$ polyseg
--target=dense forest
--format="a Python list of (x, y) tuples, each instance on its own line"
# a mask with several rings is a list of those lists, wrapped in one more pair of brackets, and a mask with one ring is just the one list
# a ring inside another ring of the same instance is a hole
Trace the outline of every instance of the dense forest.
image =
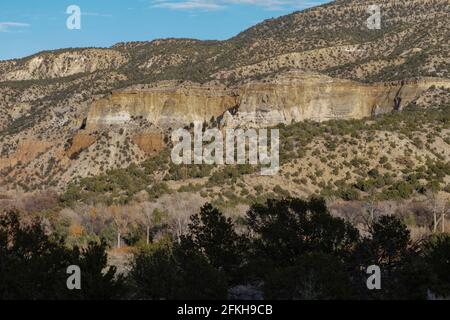
[[(0, 218), (0, 299), (269, 299), (425, 299), (431, 296), (450, 296), (450, 238), (448, 234), (433, 235), (419, 242), (412, 241), (407, 227), (396, 216), (384, 215), (368, 221), (366, 227), (357, 229), (348, 221), (331, 215), (323, 199), (313, 198), (306, 200), (295, 198), (285, 198), (252, 205), (243, 219), (243, 227), (237, 228), (233, 221), (210, 204), (204, 205), (198, 213), (191, 216), (187, 233), (179, 238), (170, 234), (135, 247), (129, 269), (126, 273), (119, 273), (114, 266), (109, 266), (107, 260), (108, 245), (104, 242), (91, 243), (83, 248), (69, 245), (64, 237), (44, 223), (43, 218), (24, 221), (17, 212), (4, 212)], [(79, 266), (81, 273), (81, 290), (68, 290), (66, 283), (68, 276), (67, 267), (71, 265)], [(367, 268), (371, 265), (379, 266), (381, 273), (381, 289), (369, 290), (367, 286)]]

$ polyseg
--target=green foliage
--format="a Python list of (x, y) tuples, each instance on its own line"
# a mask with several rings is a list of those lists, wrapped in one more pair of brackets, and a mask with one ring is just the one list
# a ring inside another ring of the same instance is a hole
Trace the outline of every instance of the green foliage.
[[(53, 239), (47, 235), (41, 222), (37, 219), (29, 226), (21, 226), (17, 213), (13, 212), (0, 216), (0, 271), (0, 299), (25, 299), (29, 300), (54, 299), (114, 299), (124, 295), (124, 285), (122, 276), (116, 277), (116, 268), (107, 266), (106, 247), (104, 243), (99, 244), (93, 243), (83, 250), (77, 247), (70, 249), (65, 246), (62, 239)], [(66, 284), (67, 277), (66, 270), (71, 265), (78, 265), (82, 271), (81, 280), (82, 290), (68, 290)]]
[(409, 198), (412, 194), (414, 190), (414, 187), (410, 184), (409, 183), (404, 181), (399, 181), (401, 182), (396, 182), (383, 191), (383, 195), (385, 199), (405, 199)]
[(450, 293), (450, 235), (446, 234), (445, 235), (435, 236), (431, 237), (425, 244), (425, 258), (429, 267), (431, 270), (431, 282), (430, 287), (433, 293), (443, 297), (448, 297)]
[(179, 180), (208, 177), (211, 173), (212, 168), (213, 170), (213, 165), (175, 165), (171, 164), (168, 172), (164, 178), (166, 180), (175, 180), (175, 181)]
[(221, 212), (210, 204), (205, 204), (201, 209), (200, 213), (191, 216), (188, 234), (182, 238), (182, 247), (188, 248), (204, 255), (212, 266), (219, 270), (225, 271), (228, 275), (232, 275), (236, 276), (236, 271), (240, 265), (244, 254), (245, 246), (243, 238), (238, 235), (234, 229), (234, 225), (230, 218), (225, 218)]
[(161, 183), (156, 183), (153, 185), (147, 190), (149, 197), (150, 200), (153, 200), (159, 198), (161, 195), (171, 193), (171, 191), (167, 184), (164, 182), (159, 182)]
[(342, 189), (341, 189), (337, 192), (338, 196), (342, 198), (343, 200), (350, 201), (355, 200), (359, 200), (360, 196), (358, 190), (355, 189), (350, 187), (346, 187)]
[(157, 155), (146, 160), (138, 166), (132, 163), (126, 169), (116, 169), (107, 171), (105, 174), (93, 177), (89, 177), (83, 178), (70, 184), (64, 193), (60, 197), (61, 203), (65, 205), (71, 205), (75, 202), (80, 201), (86, 203), (124, 204), (129, 202), (135, 194), (146, 189), (149, 194), (150, 199), (155, 199), (165, 193), (170, 193), (169, 189), (165, 183), (159, 183), (154, 181), (153, 173), (167, 170), (168, 158), (169, 154), (167, 149)]
[(306, 201), (299, 199), (286, 199), (282, 200), (268, 200), (267, 204), (263, 205), (256, 204), (251, 207), (247, 214), (247, 223), (250, 231), (260, 236), (252, 240), (253, 255), (265, 260), (269, 269), (275, 266), (285, 266), (294, 263), (298, 256), (312, 252), (320, 252), (332, 254), (343, 253), (354, 245), (358, 239), (358, 232), (352, 225), (339, 218), (332, 217), (328, 212), (324, 201), (319, 199), (313, 199)]
[(171, 243), (162, 243), (162, 244), (147, 248), (142, 249), (135, 255), (130, 274), (130, 281), (135, 292), (135, 298), (148, 299), (225, 299), (227, 295), (227, 288), (225, 279), (223, 274), (212, 267), (203, 256), (195, 252), (189, 252), (181, 250), (178, 246)]
[(280, 196), (285, 198), (290, 196), (290, 195), (289, 191), (284, 189), (278, 185), (276, 185), (273, 189), (274, 192)]
[[(355, 270), (361, 269), (362, 266), (376, 265), (380, 267), (383, 284), (383, 290), (374, 290), (369, 292), (364, 286), (360, 288), (360, 294), (364, 297), (376, 299), (426, 299), (427, 285), (429, 281), (429, 275), (427, 265), (420, 255), (417, 247), (411, 243), (410, 234), (406, 227), (398, 218), (391, 216), (383, 216), (370, 226), (369, 235), (363, 239), (358, 245), (353, 256), (355, 260)], [(363, 279), (367, 279), (367, 274), (363, 272), (359, 283), (363, 284)]]
[(317, 253), (311, 253), (300, 256), (292, 266), (277, 268), (266, 278), (264, 286), (264, 295), (266, 299), (297, 300), (319, 300), (342, 299), (348, 299), (352, 297), (352, 285), (349, 275), (346, 273), (344, 264), (335, 256), (319, 252)]

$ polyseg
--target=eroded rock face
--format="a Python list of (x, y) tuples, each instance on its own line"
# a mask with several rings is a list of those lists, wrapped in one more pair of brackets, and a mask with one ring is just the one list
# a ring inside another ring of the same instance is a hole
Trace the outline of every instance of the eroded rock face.
[(165, 145), (162, 135), (157, 133), (140, 133), (142, 134), (137, 134), (133, 136), (132, 141), (143, 151), (148, 155), (156, 154), (157, 153), (164, 149)]
[(134, 118), (145, 118), (151, 123), (164, 127), (184, 126), (196, 121), (208, 121), (213, 118), (221, 120), (221, 125), (230, 127), (245, 126), (267, 127), (283, 123), (287, 124), (304, 120), (323, 121), (334, 119), (357, 119), (394, 110), (400, 110), (432, 85), (450, 88), (450, 80), (429, 78), (391, 83), (379, 83), (370, 85), (348, 80), (338, 79), (322, 75), (291, 72), (262, 81), (247, 83), (238, 88), (229, 89), (191, 85), (180, 87), (157, 87), (149, 89), (139, 89), (117, 91), (107, 98), (95, 102), (91, 107), (88, 118), (88, 127), (92, 128), (113, 125), (125, 125)]
[(88, 114), (87, 128), (103, 127), (111, 125), (125, 125), (134, 118), (143, 118), (147, 120), (151, 123), (169, 127), (184, 126), (196, 121), (209, 121), (213, 117), (218, 117), (237, 104), (237, 98), (232, 91), (220, 88), (214, 88), (192, 85), (184, 88), (170, 87), (154, 88), (138, 90), (137, 89), (117, 91), (112, 93), (108, 98), (99, 100), (93, 103)]
[(321, 121), (336, 119), (358, 119), (394, 110), (400, 110), (432, 85), (450, 88), (450, 80), (434, 79), (427, 79), (390, 83), (381, 83), (369, 85), (347, 80), (337, 79), (319, 75), (289, 73), (264, 83), (249, 83), (240, 88), (239, 110), (235, 116), (227, 115), (223, 117), (222, 125), (235, 127), (240, 125), (259, 126), (272, 126), (281, 123), (287, 124), (306, 120)]
[(67, 151), (67, 155), (70, 159), (71, 158), (77, 155), (76, 154), (92, 145), (96, 140), (94, 136), (93, 136), (88, 133), (82, 132), (80, 132), (75, 134), (72, 140), (70, 147)]
[(1, 75), (0, 81), (10, 81), (33, 80), (65, 77), (81, 73), (88, 73), (111, 68), (116, 68), (127, 62), (127, 57), (123, 54), (115, 50), (107, 49), (87, 49), (79, 51), (75, 51), (53, 52), (45, 54), (39, 54), (23, 62), (23, 65), (19, 66), (16, 64), (14, 69)]
[(31, 138), (26, 140), (19, 143), (14, 153), (7, 157), (0, 158), (0, 169), (8, 167), (14, 167), (20, 163), (24, 165), (35, 159), (38, 155), (44, 152), (51, 147), (51, 143), (47, 141), (39, 140)]

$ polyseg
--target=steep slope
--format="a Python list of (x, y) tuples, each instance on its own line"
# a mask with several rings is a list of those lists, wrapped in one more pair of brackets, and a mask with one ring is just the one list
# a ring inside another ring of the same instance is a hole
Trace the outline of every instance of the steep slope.
[[(266, 64), (278, 63), (274, 71), (282, 66), (299, 65), (307, 69), (319, 70), (332, 76), (369, 81), (397, 80), (414, 76), (431, 76), (448, 77), (448, 57), (450, 30), (449, 20), (450, 14), (448, 1), (434, 0), (422, 0), (400, 1), (383, 0), (375, 2), (381, 9), (381, 30), (368, 30), (366, 22), (368, 17), (367, 8), (375, 3), (366, 0), (341, 0), (276, 19), (266, 21), (242, 33), (230, 41), (247, 49), (237, 51), (232, 60), (239, 61), (240, 66), (267, 60)], [(280, 61), (277, 57), (285, 54)]]
[[(36, 80), (66, 77), (82, 73), (91, 73), (97, 71), (119, 67), (128, 61), (125, 55), (115, 50), (107, 49), (84, 49), (80, 50), (63, 50), (60, 52), (53, 52), (41, 53), (14, 63), (10, 66), (4, 65), (5, 71), (1, 73), (0, 81), (13, 81)], [(0, 65), (0, 70), (3, 68)]]
[[(26, 188), (45, 188), (52, 184), (62, 188), (78, 176), (91, 176), (119, 167), (126, 167), (131, 163), (144, 161), (149, 154), (162, 148), (166, 126), (186, 125), (195, 120), (210, 121), (213, 117), (221, 123), (234, 126), (247, 125), (256, 119), (261, 126), (308, 119), (319, 120), (358, 118), (403, 107), (410, 103), (423, 107), (444, 105), (448, 102), (449, 38), (450, 34), (448, 0), (378, 1), (382, 11), (382, 29), (369, 31), (366, 25), (368, 0), (342, 0), (263, 22), (226, 41), (202, 41), (190, 39), (169, 39), (146, 42), (120, 43), (108, 49), (66, 49), (39, 53), (27, 58), (0, 62), (0, 181), (6, 188), (18, 188), (17, 183)], [(142, 140), (141, 135), (151, 137), (149, 144)], [(394, 103), (395, 98), (403, 98), (400, 106)], [(229, 108), (238, 110), (230, 117)]]

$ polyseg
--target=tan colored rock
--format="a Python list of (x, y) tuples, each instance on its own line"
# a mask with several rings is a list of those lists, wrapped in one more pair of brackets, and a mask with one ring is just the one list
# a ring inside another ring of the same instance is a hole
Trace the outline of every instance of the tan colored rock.
[(36, 158), (40, 154), (44, 152), (51, 147), (51, 143), (47, 141), (38, 140), (34, 139), (29, 139), (22, 142), (18, 145), (16, 150), (13, 154), (6, 158), (0, 158), (0, 169), (7, 167), (13, 167), (20, 163), (24, 165), (30, 162)]
[[(90, 109), (87, 122), (90, 128), (112, 125), (125, 125), (135, 118), (143, 118), (159, 126), (168, 127), (184, 126), (196, 121), (208, 121), (212, 118), (222, 118), (222, 126), (254, 126), (263, 127), (306, 120), (323, 121), (334, 119), (357, 119), (394, 110), (400, 110), (432, 85), (450, 87), (450, 80), (446, 79), (432, 78), (384, 83), (367, 84), (315, 74), (294, 71), (260, 81), (256, 81), (245, 84), (238, 88), (227, 89), (194, 85), (175, 87), (156, 87), (148, 89), (131, 89), (114, 92), (110, 97), (94, 102)], [(237, 113), (232, 115), (228, 110), (237, 108)]]
[(125, 90), (113, 92), (108, 98), (99, 100), (92, 104), (88, 116), (87, 125), (89, 129), (113, 125), (124, 125), (131, 121), (133, 117), (146, 119), (151, 123), (174, 127), (189, 124), (195, 121), (208, 121), (213, 117), (219, 117), (227, 110), (236, 106), (237, 100), (232, 91), (220, 88), (212, 88), (193, 85), (188, 87), (170, 87), (154, 88), (138, 90)]
[(291, 72), (265, 82), (252, 82), (243, 86), (240, 91), (239, 113), (224, 125), (229, 126), (236, 126), (247, 124), (258, 126), (270, 126), (282, 123), (288, 124), (294, 122), (307, 120), (322, 121), (337, 119), (358, 119), (376, 114), (401, 109), (416, 98), (423, 92), (433, 85), (450, 88), (450, 80), (429, 78), (389, 83), (364, 84), (353, 81), (333, 78), (315, 74), (303, 74)]
[(161, 151), (165, 146), (164, 140), (162, 135), (157, 133), (143, 133), (141, 134), (136, 134), (136, 135), (132, 137), (132, 141), (143, 151), (148, 155), (155, 154)]
[(74, 156), (76, 154), (92, 145), (96, 140), (94, 136), (93, 136), (88, 133), (83, 132), (79, 132), (73, 136), (71, 145), (69, 149), (67, 150), (66, 155), (70, 158)]

